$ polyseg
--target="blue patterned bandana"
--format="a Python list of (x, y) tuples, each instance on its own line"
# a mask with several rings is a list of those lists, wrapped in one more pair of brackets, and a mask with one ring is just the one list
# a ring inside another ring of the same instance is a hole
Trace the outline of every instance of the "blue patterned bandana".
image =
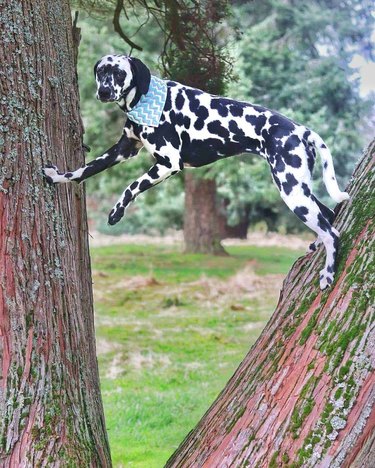
[(139, 101), (127, 114), (130, 120), (138, 124), (155, 127), (159, 125), (160, 120), (165, 103), (167, 94), (167, 85), (165, 81), (152, 75), (151, 77), (150, 85), (147, 94), (141, 96)]

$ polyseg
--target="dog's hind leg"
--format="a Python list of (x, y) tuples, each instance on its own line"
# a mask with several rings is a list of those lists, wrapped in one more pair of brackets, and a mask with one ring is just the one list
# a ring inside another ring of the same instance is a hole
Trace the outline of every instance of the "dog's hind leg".
[[(313, 194), (311, 194), (311, 198), (317, 203), (321, 211), (324, 216), (329, 222), (332, 226), (335, 216), (335, 214), (333, 210), (332, 210), (317, 199)], [(322, 240), (318, 237), (314, 242), (309, 245), (309, 252), (313, 252), (316, 251), (319, 246), (322, 242)]]
[(47, 166), (43, 168), (44, 175), (49, 183), (66, 183), (72, 181), (79, 183), (88, 178), (131, 157), (135, 156), (143, 145), (139, 141), (130, 139), (125, 134), (124, 133), (118, 143), (113, 146), (101, 156), (90, 162), (86, 165), (72, 172), (60, 173), (56, 166)]
[(290, 194), (286, 194), (282, 189), (280, 193), (284, 201), (291, 210), (311, 229), (317, 234), (318, 240), (324, 244), (326, 251), (326, 258), (324, 267), (320, 272), (320, 287), (322, 290), (329, 286), (333, 281), (336, 263), (337, 252), (338, 248), (339, 234), (337, 230), (332, 227), (330, 220), (327, 219), (326, 215), (321, 208), (321, 203), (317, 201), (313, 194), (309, 196), (305, 194), (301, 184), (297, 183), (293, 188)]

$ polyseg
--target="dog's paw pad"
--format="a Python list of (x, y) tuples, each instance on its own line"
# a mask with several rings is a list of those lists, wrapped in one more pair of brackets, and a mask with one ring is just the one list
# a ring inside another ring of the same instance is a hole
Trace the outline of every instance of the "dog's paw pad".
[(121, 219), (124, 215), (125, 209), (123, 206), (120, 206), (120, 207), (112, 209), (112, 210), (109, 215), (108, 222), (109, 225), (114, 225), (121, 220)]

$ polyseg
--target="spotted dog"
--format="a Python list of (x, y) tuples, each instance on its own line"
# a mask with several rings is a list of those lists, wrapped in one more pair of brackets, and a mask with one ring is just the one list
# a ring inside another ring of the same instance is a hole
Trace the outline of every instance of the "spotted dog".
[(156, 160), (150, 170), (127, 187), (110, 213), (108, 223), (114, 225), (123, 217), (126, 207), (141, 193), (187, 167), (200, 167), (226, 157), (247, 153), (254, 153), (266, 159), (270, 167), (273, 180), (287, 206), (311, 229), (318, 235), (317, 240), (310, 246), (310, 250), (315, 250), (318, 244), (323, 243), (326, 250), (326, 259), (324, 267), (320, 273), (320, 286), (323, 290), (333, 282), (338, 245), (339, 233), (332, 225), (334, 215), (333, 211), (320, 202), (312, 192), (311, 178), (316, 156), (315, 147), (320, 151), (323, 167), (323, 179), (329, 195), (338, 203), (349, 198), (348, 194), (340, 191), (335, 176), (331, 153), (319, 135), (306, 127), (292, 121), (279, 113), (260, 106), (212, 95), (173, 81), (163, 81), (151, 75), (149, 69), (138, 59), (122, 55), (107, 55), (97, 62), (94, 69), (97, 86), (97, 98), (103, 102), (116, 102), (127, 116), (122, 136), (119, 141), (101, 156), (75, 171), (62, 173), (54, 166), (44, 167), (44, 173), (50, 184), (72, 181), (80, 182), (112, 166), (135, 156), (143, 146)]

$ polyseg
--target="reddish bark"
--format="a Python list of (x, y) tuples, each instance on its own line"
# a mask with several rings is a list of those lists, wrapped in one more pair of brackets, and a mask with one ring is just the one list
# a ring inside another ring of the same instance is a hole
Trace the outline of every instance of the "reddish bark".
[(218, 214), (216, 187), (215, 181), (197, 177), (190, 172), (185, 174), (185, 202), (184, 231), (185, 249), (187, 252), (200, 253), (206, 253), (218, 255), (226, 255), (225, 251), (220, 242), (222, 238), (222, 219)]
[(375, 142), (373, 142), (357, 168), (349, 188), (351, 200), (339, 207), (335, 225), (341, 233), (341, 246), (335, 283), (331, 289), (323, 292), (319, 290), (318, 278), (324, 255), (321, 248), (315, 253), (304, 256), (297, 261), (284, 282), (277, 308), (262, 334), (216, 401), (168, 462), (167, 467), (220, 467), (230, 466), (289, 467), (306, 466), (329, 467), (375, 467), (374, 437), (375, 367), (374, 291), (373, 287), (374, 275), (374, 169)]
[(83, 163), (82, 128), (78, 104), (78, 89), (75, 68), (75, 56), (69, 4), (67, 0), (52, 2), (45, 0), (8, 0), (3, 2), (0, 18), (2, 35), (0, 41), (1, 93), (0, 218), (0, 466), (5, 467), (46, 466), (111, 466), (101, 399), (95, 345), (90, 260), (89, 256), (84, 191), (82, 187), (49, 187), (43, 179), (41, 169), (48, 159), (66, 169)]

